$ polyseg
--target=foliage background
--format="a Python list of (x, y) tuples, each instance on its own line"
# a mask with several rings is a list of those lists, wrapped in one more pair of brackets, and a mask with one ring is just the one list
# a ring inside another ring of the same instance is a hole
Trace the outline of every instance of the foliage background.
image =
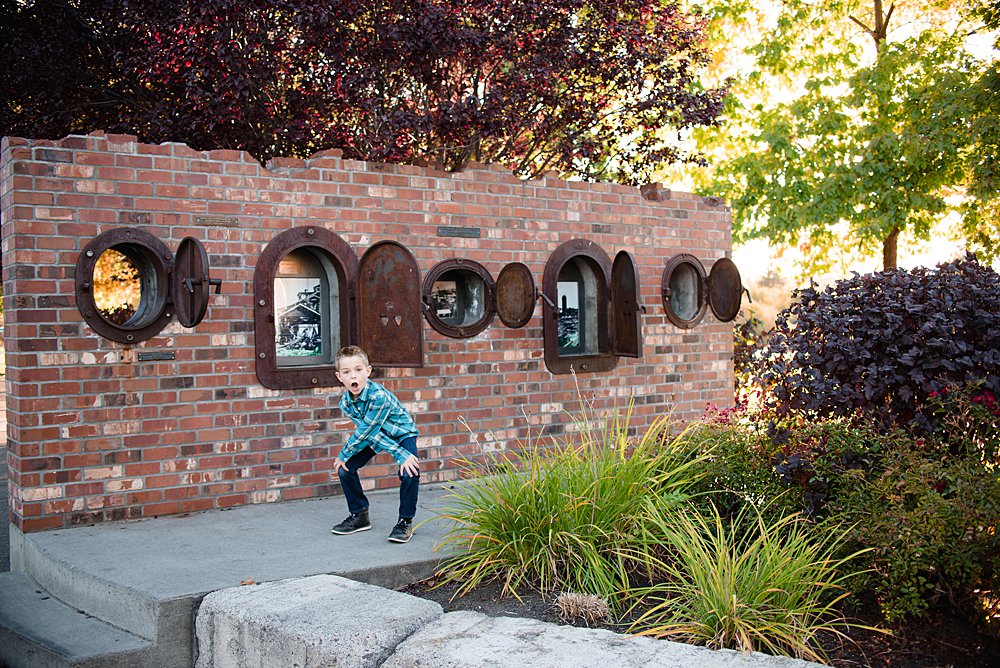
[(197, 2), (114, 0), (0, 0), (0, 40), (7, 45), (0, 56), (0, 133), (49, 138), (99, 129), (135, 134), (147, 142), (181, 141), (197, 149), (242, 148), (264, 163), (274, 156), (305, 156), (326, 148), (342, 149), (346, 157), (387, 162), (425, 162), (456, 170), (470, 161), (504, 163), (525, 176), (551, 170), (584, 178), (640, 182), (663, 162), (698, 159), (669, 134), (714, 122), (722, 109), (723, 87), (702, 87), (698, 75), (708, 59), (703, 40), (705, 18), (674, 0), (204, 0)]

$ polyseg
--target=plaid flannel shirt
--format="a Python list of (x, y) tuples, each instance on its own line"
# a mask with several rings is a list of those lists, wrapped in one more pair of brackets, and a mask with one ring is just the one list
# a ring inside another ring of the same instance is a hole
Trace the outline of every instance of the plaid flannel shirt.
[(356, 398), (349, 392), (345, 392), (339, 403), (341, 410), (354, 422), (356, 429), (341, 450), (337, 458), (346, 463), (349, 459), (367, 446), (378, 452), (388, 452), (400, 466), (412, 454), (398, 444), (407, 437), (416, 437), (418, 433), (412, 418), (395, 395), (380, 384), (369, 379), (361, 393)]

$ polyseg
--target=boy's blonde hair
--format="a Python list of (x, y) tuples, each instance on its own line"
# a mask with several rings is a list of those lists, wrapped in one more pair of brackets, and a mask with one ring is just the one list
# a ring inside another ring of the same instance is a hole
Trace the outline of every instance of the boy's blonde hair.
[(335, 366), (339, 369), (341, 360), (350, 357), (358, 357), (362, 358), (366, 366), (370, 366), (370, 364), (367, 353), (360, 347), (353, 345), (349, 345), (341, 348), (337, 353), (335, 357)]

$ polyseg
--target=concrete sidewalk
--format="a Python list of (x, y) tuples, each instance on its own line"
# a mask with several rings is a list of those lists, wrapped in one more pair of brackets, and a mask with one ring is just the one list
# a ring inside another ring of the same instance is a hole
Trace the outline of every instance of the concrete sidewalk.
[[(445, 555), (434, 550), (449, 529), (439, 513), (448, 502), (449, 486), (427, 486), (421, 489), (416, 532), (408, 544), (389, 543), (386, 539), (397, 518), (397, 490), (370, 494), (373, 530), (347, 536), (333, 536), (329, 529), (347, 515), (345, 499), (336, 497), (270, 504), (138, 521), (106, 524), (23, 535), (12, 529), (12, 572), (0, 574), (0, 666), (172, 667), (203, 666), (293, 665), (424, 666), (604, 666), (617, 655), (622, 668), (668, 667), (799, 668), (815, 665), (789, 659), (706, 649), (526, 620), (497, 620), (467, 613), (443, 613), (438, 604), (389, 590), (430, 575)], [(373, 655), (372, 634), (366, 623), (382, 631), (391, 626), (380, 651)], [(265, 663), (246, 662), (245, 650), (272, 651)], [(294, 664), (301, 648), (309, 646), (313, 660)], [(581, 662), (581, 652), (593, 654), (594, 662)], [(347, 661), (349, 656), (369, 657), (358, 663)], [(343, 633), (359, 623), (357, 632)]]
[[(86, 573), (122, 588), (145, 592), (158, 598), (177, 598), (237, 585), (248, 578), (260, 582), (319, 574), (335, 574), (392, 588), (430, 574), (440, 557), (433, 549), (447, 529), (437, 515), (448, 489), (428, 485), (421, 488), (416, 522), (419, 526), (408, 544), (388, 543), (387, 537), (397, 519), (398, 495), (394, 490), (369, 494), (373, 529), (348, 536), (331, 535), (330, 528), (348, 516), (346, 501), (341, 496), (257, 505), (129, 522), (112, 523), (20, 535), (16, 530), (10, 538), (15, 547), (11, 570), (29, 570), (41, 561), (67, 572)], [(16, 543), (23, 542), (22, 554), (32, 561), (18, 564)]]
[[(329, 529), (349, 514), (343, 496), (241, 507), (234, 509), (25, 534), (11, 529), (12, 572), (0, 574), (0, 633), (0, 665), (55, 665), (191, 666), (194, 616), (203, 596), (250, 581), (265, 582), (330, 573), (391, 589), (430, 575), (442, 557), (433, 549), (446, 532), (445, 522), (436, 516), (448, 489), (429, 485), (421, 489), (414, 537), (406, 544), (388, 543), (387, 536), (397, 519), (398, 494), (395, 490), (370, 494), (372, 530), (348, 536), (334, 536)], [(129, 649), (123, 657), (110, 659), (105, 655), (120, 646)], [(66, 641), (75, 636), (88, 645), (80, 651)], [(10, 658), (30, 654), (24, 662)], [(94, 641), (107, 635), (107, 642)]]

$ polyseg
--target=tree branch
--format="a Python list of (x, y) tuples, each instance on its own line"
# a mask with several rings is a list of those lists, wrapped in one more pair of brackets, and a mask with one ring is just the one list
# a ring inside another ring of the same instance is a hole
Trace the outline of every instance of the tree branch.
[(859, 26), (874, 39), (876, 38), (875, 31), (853, 16), (849, 16), (850, 20), (857, 24)]

